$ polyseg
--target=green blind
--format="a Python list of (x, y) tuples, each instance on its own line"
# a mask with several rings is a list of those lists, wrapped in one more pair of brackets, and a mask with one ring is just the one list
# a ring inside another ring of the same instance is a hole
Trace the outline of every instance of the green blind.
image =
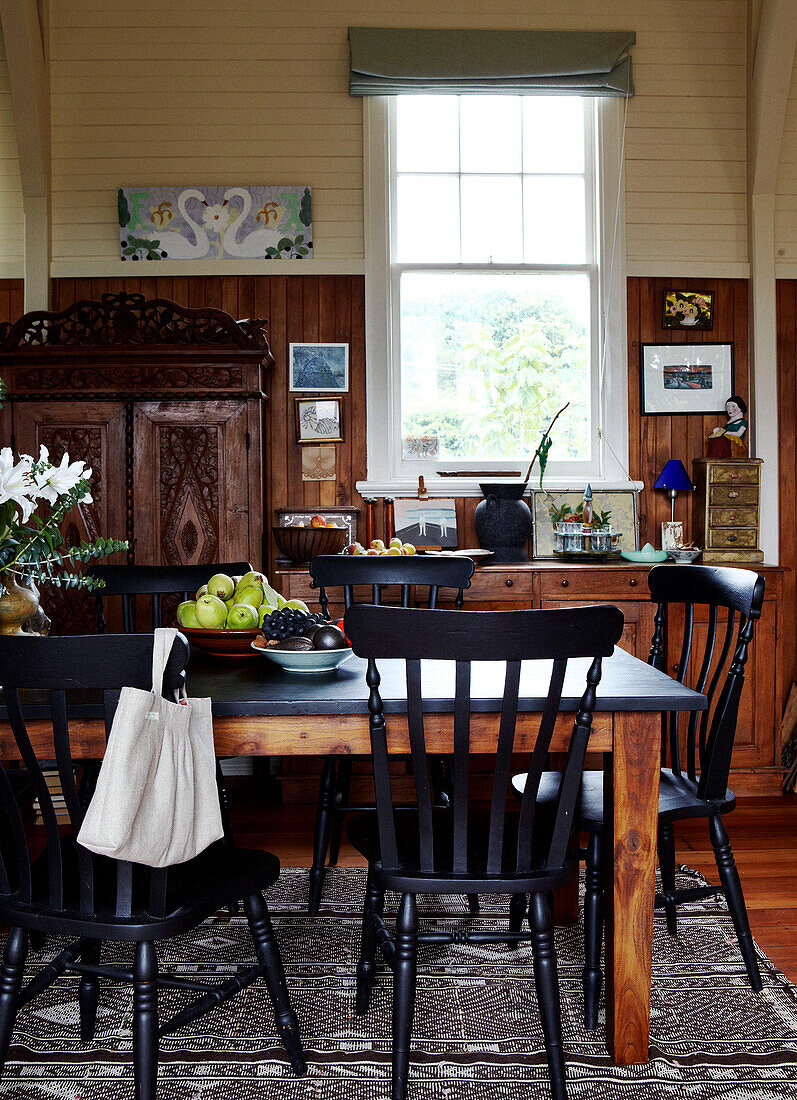
[(633, 96), (631, 57), (626, 53), (636, 40), (635, 32), (627, 31), (439, 30), (353, 27), (349, 29), (350, 55), (350, 94), (357, 96), (412, 94), (568, 94), (584, 96)]

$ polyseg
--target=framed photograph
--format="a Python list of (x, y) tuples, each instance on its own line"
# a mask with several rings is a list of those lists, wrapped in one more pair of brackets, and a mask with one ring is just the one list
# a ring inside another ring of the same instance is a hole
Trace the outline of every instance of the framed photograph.
[(345, 343), (290, 343), (289, 348), (289, 389), (293, 392), (349, 392), (349, 345)]
[(397, 498), (394, 503), (395, 534), (403, 542), (411, 543), (420, 548), (456, 549), (457, 545), (456, 501), (452, 498), (432, 498), (425, 500), (414, 498), (401, 499)]
[(734, 393), (734, 360), (732, 343), (697, 343), (693, 344), (640, 344), (640, 365), (641, 411), (643, 415), (723, 414), (726, 400)]
[(704, 291), (665, 289), (663, 296), (663, 308), (662, 327), (666, 329), (690, 329), (708, 331), (713, 330), (714, 291)]
[(302, 507), (292, 508), (280, 508), (275, 510), (278, 525), (282, 527), (300, 524), (310, 526), (312, 518), (319, 515), (325, 520), (327, 524), (346, 528), (349, 533), (349, 542), (353, 544), (357, 539), (358, 518), (360, 510), (357, 506), (347, 507), (334, 506), (311, 508)]
[(297, 444), (314, 444), (338, 442), (342, 441), (342, 397), (337, 397), (295, 398), (295, 415)]
[[(558, 490), (532, 490), (533, 538), (533, 559), (555, 559), (555, 540), (550, 512), (552, 507), (561, 509), (566, 504), (573, 510), (583, 501), (584, 487), (576, 489)], [(611, 512), (609, 520), (613, 532), (621, 534), (617, 546), (618, 550), (635, 550), (639, 548), (638, 495), (637, 490), (606, 490), (594, 489), (592, 500), (593, 514), (600, 512)]]

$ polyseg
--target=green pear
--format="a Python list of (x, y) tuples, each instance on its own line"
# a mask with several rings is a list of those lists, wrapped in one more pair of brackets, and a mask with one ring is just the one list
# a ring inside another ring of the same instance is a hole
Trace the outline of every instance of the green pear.
[(223, 601), (231, 599), (235, 591), (235, 585), (231, 577), (222, 573), (218, 573), (211, 577), (207, 586), (207, 591), (211, 594), (216, 596)]
[(264, 602), (258, 610), (259, 626), (262, 627), (266, 618), (276, 610), (276, 607)]
[(263, 588), (267, 578), (261, 573), (256, 571), (251, 571), (242, 576), (235, 587), (239, 590), (252, 586)]
[(199, 626), (206, 629), (220, 629), (224, 628), (227, 615), (227, 610), (224, 602), (217, 597), (208, 593), (196, 601), (195, 612)]
[(239, 630), (255, 629), (259, 626), (257, 610), (249, 604), (243, 603), (238, 603), (231, 608), (227, 616), (226, 625), (228, 629)]
[(276, 593), (277, 601), (277, 609), (281, 610), (287, 606), (288, 602), (280, 593)]
[(185, 601), (178, 604), (177, 615), (177, 620), (179, 625), (186, 628), (193, 629), (199, 628), (199, 623), (196, 617), (196, 605), (195, 601)]
[(208, 588), (206, 584), (200, 587), (195, 594), (194, 600), (198, 600), (203, 596), (207, 594)]
[(243, 575), (231, 575), (231, 578), (235, 585), (237, 587), (242, 579), (243, 579)]
[(302, 601), (298, 599), (294, 599), (286, 602), (284, 606), (287, 608), (299, 610), (309, 615), (310, 614), (308, 606)]
[(237, 590), (234, 599), (235, 605), (240, 605), (245, 604), (250, 606), (255, 609), (259, 608), (263, 602), (263, 589), (253, 585)]

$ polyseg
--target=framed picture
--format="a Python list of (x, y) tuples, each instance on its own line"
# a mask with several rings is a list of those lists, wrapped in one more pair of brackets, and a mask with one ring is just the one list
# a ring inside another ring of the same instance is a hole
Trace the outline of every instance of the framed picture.
[[(635, 550), (639, 548), (638, 519), (638, 490), (606, 490), (594, 489), (592, 499), (593, 514), (600, 512), (611, 512), (609, 521), (613, 531), (621, 535), (617, 545), (618, 550)], [(555, 540), (550, 512), (551, 507), (560, 508), (566, 504), (573, 510), (583, 501), (584, 487), (578, 489), (556, 490), (532, 490), (533, 538), (533, 558), (554, 559)]]
[(640, 344), (640, 365), (641, 411), (643, 415), (723, 414), (725, 401), (734, 393), (734, 368), (733, 343), (697, 343), (693, 344)]
[(330, 443), (342, 441), (342, 397), (337, 397), (295, 398), (295, 412), (297, 443), (304, 444)]
[(357, 539), (358, 520), (360, 509), (356, 507), (337, 507), (327, 507), (307, 508), (303, 507), (275, 509), (277, 524), (282, 527), (300, 524), (310, 526), (312, 518), (319, 515), (325, 520), (327, 524), (346, 528), (349, 533), (349, 542), (353, 544)]
[(425, 500), (414, 498), (401, 499), (397, 498), (394, 503), (395, 534), (403, 542), (411, 543), (417, 547), (432, 547), (444, 549), (455, 549), (457, 545), (456, 501), (452, 498), (432, 498)]
[(289, 348), (289, 389), (293, 392), (349, 392), (349, 345), (345, 343), (290, 343)]
[(714, 291), (692, 291), (672, 289), (665, 289), (663, 296), (663, 308), (662, 327), (666, 329), (689, 329), (711, 331), (713, 327)]

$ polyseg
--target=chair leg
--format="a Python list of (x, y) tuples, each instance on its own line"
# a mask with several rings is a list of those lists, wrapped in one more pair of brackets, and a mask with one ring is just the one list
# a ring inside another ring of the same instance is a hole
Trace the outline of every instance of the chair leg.
[(402, 898), (397, 917), (394, 961), (393, 1018), (392, 1100), (405, 1100), (407, 1093), (411, 1034), (415, 1001), (417, 962), (417, 937), (418, 925), (416, 899), (413, 894), (405, 893)]
[(382, 915), (384, 903), (384, 892), (373, 885), (371, 876), (369, 875), (363, 912), (363, 920), (361, 938), (361, 950), (356, 973), (357, 978), (355, 1010), (357, 1015), (364, 1015), (368, 1012), (375, 975), (376, 939), (375, 917)]
[(334, 757), (326, 757), (321, 776), (315, 822), (313, 860), (310, 872), (309, 895), (309, 915), (318, 915), (324, 881), (326, 856), (328, 848), (333, 814), (333, 796), (336, 770)]
[(742, 888), (732, 849), (726, 829), (720, 815), (716, 814), (709, 819), (710, 836), (721, 883), (726, 897), (750, 984), (754, 991), (760, 991), (763, 985), (757, 961)]
[(585, 871), (586, 887), (584, 905), (584, 939), (585, 963), (583, 973), (584, 1005), (584, 1025), (587, 1030), (594, 1030), (597, 1026), (599, 1000), (602, 981), (601, 960), (601, 952), (603, 933), (603, 919), (602, 862), (601, 837), (599, 833), (590, 833), (586, 850)]
[(24, 967), (28, 952), (28, 935), (22, 928), (13, 928), (7, 938), (0, 967), (0, 1076), (2, 1071), (11, 1041), (17, 1013), (17, 1002), (23, 979)]
[[(528, 903), (527, 895), (523, 894), (512, 895), (510, 902), (508, 929), (510, 933), (519, 933), (522, 929), (523, 921), (527, 911)], [(518, 942), (508, 943), (509, 949), (516, 949), (518, 946)]]
[(141, 942), (136, 944), (133, 972), (133, 1056), (136, 1100), (156, 1100), (158, 1056), (158, 994), (157, 985), (158, 967), (155, 946), (152, 942)]
[(300, 1037), (298, 1020), (290, 1002), (280, 951), (274, 935), (268, 908), (262, 896), (258, 893), (246, 898), (244, 904), (258, 960), (265, 969), (264, 976), (274, 1011), (275, 1022), (283, 1044), (292, 1066), (297, 1075), (305, 1074), (307, 1068)]
[(553, 1100), (567, 1100), (565, 1077), (565, 1067), (562, 1043), (562, 1032), (557, 963), (554, 942), (552, 910), (546, 896), (542, 893), (534, 893), (531, 897), (529, 912), (529, 924), (532, 935), (532, 946), (535, 980), (550, 1076), (551, 1089)]
[(338, 763), (334, 795), (334, 808), (332, 816), (329, 852), (329, 864), (335, 866), (338, 861), (344, 824), (344, 811), (349, 804), (349, 800), (352, 777), (353, 763), (352, 758), (344, 758)]
[[(81, 978), (79, 988), (80, 1030), (81, 1041), (87, 1043), (93, 1040), (95, 1036), (97, 1009), (100, 989), (99, 975), (94, 974), (83, 974)], [(81, 953), (81, 961), (93, 965), (99, 965), (102, 942), (97, 940), (88, 940)]]
[(665, 900), (664, 905), (666, 916), (667, 930), (671, 936), (677, 936), (677, 908), (674, 900), (666, 900), (672, 897), (676, 887), (675, 872), (675, 847), (673, 825), (668, 821), (659, 822), (657, 841), (658, 857)]

